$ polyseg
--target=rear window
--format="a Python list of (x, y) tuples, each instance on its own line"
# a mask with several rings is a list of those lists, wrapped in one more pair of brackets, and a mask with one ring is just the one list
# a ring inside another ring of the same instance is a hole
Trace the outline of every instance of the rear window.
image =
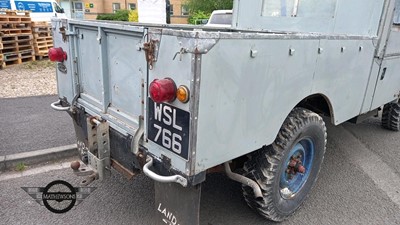
[(227, 13), (225, 14), (214, 14), (211, 19), (210, 24), (219, 24), (230, 25), (232, 22), (232, 15), (231, 13)]
[(334, 17), (337, 1), (338, 0), (264, 0), (263, 3), (262, 16), (269, 17), (319, 17), (321, 18)]
[(394, 19), (393, 23), (396, 25), (400, 25), (400, 0), (396, 0), (395, 7)]

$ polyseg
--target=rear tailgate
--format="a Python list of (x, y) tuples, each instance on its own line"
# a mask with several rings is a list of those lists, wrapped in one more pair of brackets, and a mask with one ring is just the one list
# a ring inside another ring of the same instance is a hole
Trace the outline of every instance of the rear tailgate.
[(134, 135), (139, 126), (139, 117), (144, 113), (144, 89), (147, 72), (147, 65), (144, 54), (140, 47), (146, 30), (142, 27), (128, 26), (120, 24), (114, 24), (100, 23), (85, 21), (70, 21), (70, 29), (74, 34), (74, 40), (73, 44), (75, 49), (73, 53), (78, 74), (76, 79), (78, 79), (80, 96), (77, 101), (88, 112), (93, 115), (98, 115), (110, 122), (111, 126), (117, 129), (123, 129), (122, 133), (127, 133)]

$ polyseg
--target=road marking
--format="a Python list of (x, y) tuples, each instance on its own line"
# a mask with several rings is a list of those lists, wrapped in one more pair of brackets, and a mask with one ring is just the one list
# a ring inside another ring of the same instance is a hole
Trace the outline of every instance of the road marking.
[(384, 162), (381, 158), (370, 150), (359, 140), (349, 131), (342, 126), (339, 126), (330, 130), (330, 134), (336, 139), (346, 146), (347, 151), (345, 153), (349, 159), (355, 164), (359, 166), (373, 181), (391, 200), (394, 203), (400, 208), (400, 178), (391, 167)]
[(63, 163), (59, 163), (47, 165), (30, 169), (26, 170), (27, 171), (17, 172), (13, 171), (9, 172), (0, 173), (0, 181), (5, 181), (7, 180), (19, 178), (32, 175), (39, 174), (52, 171), (70, 168), (70, 162), (65, 162)]

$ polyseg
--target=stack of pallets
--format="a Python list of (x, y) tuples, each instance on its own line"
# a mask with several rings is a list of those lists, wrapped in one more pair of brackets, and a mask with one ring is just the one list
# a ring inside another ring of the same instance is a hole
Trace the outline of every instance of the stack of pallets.
[(20, 64), (24, 62), (31, 61), (35, 60), (33, 45), (33, 37), (31, 27), (31, 23), (30, 12), (24, 11), (5, 10), (1, 10), (0, 13), (0, 67), (2, 68), (8, 65), (16, 64)]
[(53, 42), (51, 30), (51, 24), (47, 22), (43, 21), (44, 22), (32, 22), (32, 30), (34, 39), (33, 39), (35, 54), (37, 59), (41, 59), (48, 56), (48, 51), (52, 46), (53, 48)]

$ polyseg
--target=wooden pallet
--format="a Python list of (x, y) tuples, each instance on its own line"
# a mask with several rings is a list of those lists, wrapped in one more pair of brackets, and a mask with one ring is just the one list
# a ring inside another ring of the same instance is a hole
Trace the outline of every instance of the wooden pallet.
[(4, 10), (0, 10), (0, 19), (1, 27), (4, 28), (9, 28), (13, 29), (18, 28), (30, 28), (31, 26), (31, 21), (30, 12), (28, 11), (5, 10)]
[(49, 26), (43, 26), (41, 27), (32, 27), (32, 32), (35, 33), (51, 33), (51, 27)]
[(32, 34), (28, 34), (22, 33), (24, 34), (10, 34), (4, 35), (3, 33), (3, 36), (0, 36), (0, 42), (5, 43), (3, 42), (10, 41), (18, 41), (27, 40), (31, 40), (33, 39), (33, 35)]
[(35, 37), (34, 35), (34, 41), (36, 42), (49, 41), (53, 41), (53, 38), (51, 36), (39, 37)]
[(32, 34), (32, 32), (30, 28), (12, 28), (10, 29), (0, 29), (0, 33), (1, 33), (6, 36), (7, 35), (13, 35), (28, 34)]
[(19, 17), (5, 17), (0, 15), (0, 22), (5, 23), (29, 23), (31, 22), (31, 18)]
[(3, 54), (8, 54), (17, 53), (21, 51), (34, 51), (32, 35), (14, 35), (10, 36), (6, 36), (0, 37), (0, 41), (2, 44), (2, 49), (0, 49), (0, 53)]
[(45, 21), (35, 21), (31, 23), (32, 28), (33, 40), (33, 44), (35, 52), (37, 59), (42, 59), (46, 57), (48, 57), (48, 51), (52, 46), (53, 48), (53, 42), (51, 25), (49, 22)]
[(0, 54), (0, 69), (3, 69), (5, 66), (4, 59), (3, 61), (4, 57), (3, 54)]
[(36, 50), (35, 48), (35, 55), (37, 59), (42, 60), (43, 58), (47, 58), (48, 56), (48, 50)]
[(51, 32), (47, 32), (45, 33), (33, 33), (33, 37), (36, 38), (42, 38), (47, 37), (52, 39), (52, 34)]
[(9, 29), (20, 29), (27, 28), (31, 29), (31, 22), (27, 21), (20, 21), (22, 22), (14, 21), (0, 21), (0, 30)]
[(29, 17), (30, 19), (30, 11), (11, 10), (5, 9), (1, 9), (0, 12), (0, 16), (8, 17), (12, 16), (25, 17)]
[(49, 59), (48, 56), (47, 52), (45, 55), (36, 55), (35, 58), (37, 60)]
[(51, 26), (51, 23), (46, 21), (32, 21), (31, 23), (32, 27), (38, 27), (47, 26)]
[(35, 47), (36, 46), (39, 47), (43, 46), (47, 46), (51, 45), (51, 46), (53, 45), (53, 41), (51, 40), (39, 41), (35, 41), (35, 39), (33, 43)]
[(35, 61), (36, 59), (34, 53), (34, 51), (30, 50), (26, 51), (24, 51), (12, 53), (3, 54), (4, 56), (4, 64), (3, 68), (6, 66), (11, 65), (25, 63), (23, 62)]

